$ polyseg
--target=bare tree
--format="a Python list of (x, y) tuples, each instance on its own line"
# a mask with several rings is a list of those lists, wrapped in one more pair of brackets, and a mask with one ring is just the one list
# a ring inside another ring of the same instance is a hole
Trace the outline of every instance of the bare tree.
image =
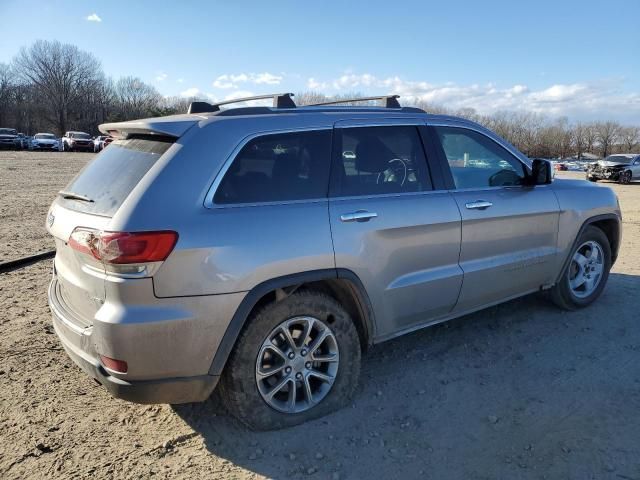
[(330, 101), (329, 97), (321, 93), (313, 91), (308, 92), (296, 93), (294, 97), (295, 103), (300, 106), (305, 105), (309, 105), (326, 101)]
[(70, 117), (74, 110), (81, 106), (86, 92), (100, 83), (103, 75), (99, 61), (91, 54), (80, 50), (75, 46), (54, 41), (39, 40), (30, 47), (22, 49), (14, 61), (16, 70), (23, 80), (34, 85), (39, 93), (42, 104), (47, 106), (45, 114), (60, 134), (67, 130)]
[(594, 148), (598, 137), (597, 132), (597, 128), (595, 123), (589, 123), (584, 126), (584, 133), (585, 145), (586, 151), (590, 153), (594, 153)]
[(115, 85), (115, 96), (117, 107), (117, 115), (119, 120), (126, 120), (151, 116), (154, 110), (159, 109), (162, 97), (153, 86), (146, 84), (139, 78), (130, 76), (120, 78)]
[(578, 159), (581, 159), (586, 147), (586, 128), (584, 124), (577, 122), (573, 128), (573, 135), (572, 137), (574, 150), (576, 155)]
[(631, 127), (624, 127), (620, 129), (620, 135), (621, 145), (622, 149), (626, 152), (632, 152), (640, 140), (640, 127), (629, 126)]
[(9, 107), (11, 103), (11, 98), (15, 85), (15, 80), (14, 75), (9, 65), (0, 62), (0, 126), (4, 126), (4, 122), (6, 121), (6, 117), (8, 117)]
[(602, 157), (606, 157), (610, 154), (612, 147), (617, 139), (620, 129), (620, 125), (616, 122), (609, 121), (605, 122), (600, 122), (596, 124), (596, 132), (597, 140), (600, 146)]

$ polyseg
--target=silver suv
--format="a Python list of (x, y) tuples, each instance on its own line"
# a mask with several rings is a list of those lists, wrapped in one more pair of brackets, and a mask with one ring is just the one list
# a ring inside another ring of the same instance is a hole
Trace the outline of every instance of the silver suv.
[(511, 145), (480, 125), (459, 118), (431, 115), (415, 108), (401, 108), (395, 97), (383, 97), (382, 107), (295, 106), (289, 94), (278, 94), (272, 107), (221, 108), (221, 104), (192, 103), (189, 114), (102, 125), (100, 131), (117, 138), (55, 198), (46, 223), (58, 246), (49, 296), (55, 329), (71, 359), (117, 397), (140, 403), (176, 403), (205, 401), (217, 386), (229, 411), (253, 429), (288, 427), (333, 411), (348, 402), (357, 385), (362, 353), (370, 345), (524, 295), (546, 289), (556, 303), (567, 310), (587, 306), (601, 294), (619, 249), (621, 216), (617, 198), (610, 189), (579, 180), (553, 180), (549, 162), (528, 159)]

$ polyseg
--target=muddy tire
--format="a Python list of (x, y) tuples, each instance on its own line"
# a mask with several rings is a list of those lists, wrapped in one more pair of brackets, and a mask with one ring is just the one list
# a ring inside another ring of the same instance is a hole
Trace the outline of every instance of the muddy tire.
[(607, 282), (611, 265), (611, 248), (608, 240), (603, 231), (596, 227), (590, 226), (583, 231), (570, 254), (570, 260), (564, 270), (560, 280), (550, 291), (552, 301), (561, 308), (568, 310), (574, 310), (588, 306), (600, 296)]
[(252, 315), (239, 337), (227, 363), (219, 385), (221, 398), (229, 412), (253, 430), (269, 430), (290, 427), (323, 416), (348, 404), (356, 388), (360, 371), (361, 347), (357, 331), (351, 317), (335, 299), (321, 292), (303, 290), (293, 294), (280, 301), (267, 304)]

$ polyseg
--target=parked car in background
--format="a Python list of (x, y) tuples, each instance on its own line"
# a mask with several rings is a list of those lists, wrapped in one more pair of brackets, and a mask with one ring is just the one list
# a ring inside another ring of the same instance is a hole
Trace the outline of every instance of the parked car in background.
[(602, 160), (596, 162), (590, 165), (587, 170), (586, 177), (589, 181), (596, 182), (599, 180), (609, 180), (616, 181), (622, 184), (630, 183), (631, 181), (640, 179), (640, 154), (632, 153), (620, 154), (611, 155)]
[(24, 150), (28, 149), (29, 143), (30, 138), (26, 135), (20, 132), (16, 135), (18, 136), (20, 149)]
[(97, 152), (96, 153), (101, 151), (113, 141), (113, 137), (101, 135), (101, 136), (96, 137), (94, 140), (94, 152)]
[(558, 162), (554, 162), (554, 169), (557, 171), (567, 171), (568, 169), (567, 165), (563, 163)]
[(19, 150), (21, 147), (21, 140), (18, 136), (17, 130), (12, 128), (0, 128), (0, 148), (7, 148), (15, 150)]
[(39, 150), (60, 151), (60, 143), (54, 134), (50, 133), (37, 133), (31, 140), (29, 147), (29, 150)]
[(554, 179), (550, 162), (530, 159), (490, 130), (463, 118), (428, 114), (417, 108), (402, 108), (394, 96), (381, 98), (386, 107), (296, 106), (288, 94), (273, 95), (274, 107), (219, 108), (224, 104), (191, 103), (190, 114), (101, 125), (100, 130), (118, 138), (57, 195), (48, 213), (47, 226), (57, 248), (48, 296), (55, 330), (70, 357), (115, 396), (140, 403), (181, 403), (206, 400), (218, 384), (228, 411), (255, 430), (288, 427), (328, 413), (349, 403), (359, 379), (361, 352), (371, 345), (533, 292), (546, 291), (559, 307), (570, 310), (587, 307), (601, 295), (620, 244), (621, 212), (614, 192), (582, 180)]
[(72, 131), (68, 131), (62, 138), (62, 151), (82, 151), (93, 152), (94, 150), (93, 138), (88, 134), (84, 132)]

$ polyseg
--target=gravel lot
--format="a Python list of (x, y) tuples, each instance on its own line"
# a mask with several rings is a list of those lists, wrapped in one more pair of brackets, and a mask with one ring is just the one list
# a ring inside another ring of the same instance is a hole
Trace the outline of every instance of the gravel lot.
[(37, 152), (0, 150), (0, 225), (2, 225), (2, 235), (0, 239), (0, 263), (56, 248), (45, 229), (45, 220), (49, 207), (59, 190), (65, 187), (68, 183), (94, 154), (86, 153)]
[[(322, 419), (282, 432), (251, 433), (226, 416), (218, 400), (186, 406), (141, 406), (113, 399), (66, 358), (53, 332), (45, 296), (52, 262), (46, 261), (0, 277), (0, 478), (263, 478), (505, 478), (640, 479), (640, 328), (636, 308), (640, 282), (640, 183), (623, 186), (611, 184), (621, 198), (625, 227), (621, 253), (602, 298), (589, 309), (570, 313), (559, 311), (536, 294), (380, 345), (364, 356), (362, 380), (352, 406)], [(42, 223), (54, 194), (82, 167), (90, 155), (0, 152), (0, 210), (2, 230), (1, 261), (52, 248)], [(560, 176), (583, 176), (564, 172)]]

